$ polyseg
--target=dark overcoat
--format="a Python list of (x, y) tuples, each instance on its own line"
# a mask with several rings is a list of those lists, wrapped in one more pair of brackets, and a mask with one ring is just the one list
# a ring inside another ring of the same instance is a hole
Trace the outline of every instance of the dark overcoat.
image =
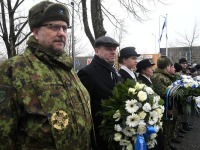
[(78, 72), (78, 75), (81, 81), (88, 91), (90, 95), (91, 99), (91, 110), (93, 118), (95, 133), (98, 148), (94, 148), (95, 146), (93, 140), (92, 143), (93, 149), (103, 150), (107, 150), (107, 146), (99, 135), (99, 130), (98, 126), (100, 125), (102, 120), (100, 116), (97, 115), (97, 111), (98, 112), (102, 110), (101, 106), (101, 102), (103, 99), (107, 99), (108, 97), (112, 95), (112, 91), (115, 85), (118, 80), (118, 78), (115, 71), (109, 64), (102, 60), (97, 56), (94, 56), (93, 60), (92, 60), (91, 64), (82, 69)]
[[(130, 74), (126, 71), (122, 69), (121, 69), (118, 71), (121, 76), (122, 79), (124, 80), (128, 79), (132, 79), (133, 81), (133, 79)], [(136, 78), (137, 80), (137, 76), (136, 73), (134, 73)]]
[(150, 87), (152, 84), (146, 77), (141, 74), (139, 74), (137, 78), (138, 81), (145, 84), (146, 85)]

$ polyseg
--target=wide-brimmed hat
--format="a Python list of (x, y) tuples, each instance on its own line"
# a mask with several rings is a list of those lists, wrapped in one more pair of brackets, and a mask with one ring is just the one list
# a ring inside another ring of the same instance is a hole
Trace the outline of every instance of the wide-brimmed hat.
[(151, 62), (149, 59), (144, 59), (140, 61), (139, 61), (136, 66), (137, 69), (136, 72), (139, 72), (143, 69), (147, 67), (153, 66), (156, 64), (152, 63)]
[(139, 57), (141, 55), (136, 53), (138, 52), (135, 51), (135, 47), (126, 47), (122, 49), (121, 48), (119, 58), (127, 58), (133, 56)]

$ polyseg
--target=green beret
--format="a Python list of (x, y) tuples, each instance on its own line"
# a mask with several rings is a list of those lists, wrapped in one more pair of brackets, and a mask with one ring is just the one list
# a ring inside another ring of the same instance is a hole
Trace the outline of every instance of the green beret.
[(67, 8), (63, 5), (58, 3), (54, 3), (49, 1), (43, 1), (35, 5), (29, 10), (28, 21), (31, 31), (34, 28), (40, 27), (44, 22), (51, 21), (65, 21), (69, 27), (69, 12)]
[(173, 65), (173, 63), (169, 57), (165, 56), (162, 56), (158, 58), (157, 63), (157, 67), (161, 69), (164, 69), (165, 67)]

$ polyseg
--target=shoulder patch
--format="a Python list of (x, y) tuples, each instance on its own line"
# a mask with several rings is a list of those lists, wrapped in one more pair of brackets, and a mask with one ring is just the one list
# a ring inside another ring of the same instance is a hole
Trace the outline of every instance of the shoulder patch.
[(0, 88), (0, 103), (2, 103), (6, 98), (7, 93), (6, 90), (4, 90)]
[(9, 86), (4, 85), (0, 85), (0, 103), (4, 102), (11, 93), (11, 89), (13, 89)]

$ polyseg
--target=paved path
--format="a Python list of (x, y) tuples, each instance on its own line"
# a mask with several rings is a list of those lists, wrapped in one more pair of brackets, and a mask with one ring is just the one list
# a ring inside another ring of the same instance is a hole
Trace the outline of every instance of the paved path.
[(178, 144), (174, 144), (178, 149), (179, 150), (200, 150), (200, 117), (194, 117), (192, 121), (193, 125), (193, 130), (186, 133), (184, 138), (182, 138), (182, 143)]

